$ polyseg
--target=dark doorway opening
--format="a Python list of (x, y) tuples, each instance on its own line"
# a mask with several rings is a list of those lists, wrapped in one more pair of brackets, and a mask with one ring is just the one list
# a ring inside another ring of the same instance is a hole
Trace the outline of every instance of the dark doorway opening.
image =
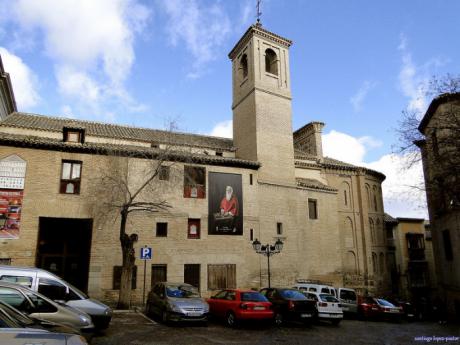
[(86, 292), (88, 287), (88, 283), (92, 229), (92, 219), (55, 218), (39, 217), (39, 232), (37, 246), (36, 266), (42, 268), (55, 274), (80, 289)]
[(194, 286), (200, 290), (200, 264), (185, 264), (184, 267), (184, 283), (187, 283), (193, 286)]

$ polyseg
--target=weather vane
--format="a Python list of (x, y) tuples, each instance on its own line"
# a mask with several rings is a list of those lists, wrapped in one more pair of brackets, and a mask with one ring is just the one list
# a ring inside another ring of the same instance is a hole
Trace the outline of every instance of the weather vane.
[(261, 0), (257, 0), (257, 6), (256, 4), (257, 11), (256, 15), (257, 19), (257, 25), (261, 26), (260, 17), (262, 13), (260, 12), (260, 8)]

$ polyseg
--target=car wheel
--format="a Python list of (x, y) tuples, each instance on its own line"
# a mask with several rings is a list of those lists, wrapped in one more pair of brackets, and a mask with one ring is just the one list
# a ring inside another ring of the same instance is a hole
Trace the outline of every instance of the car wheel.
[(274, 322), (276, 326), (280, 326), (282, 325), (284, 320), (283, 319), (283, 315), (280, 313), (276, 313), (274, 318)]
[(169, 321), (168, 315), (166, 311), (162, 311), (161, 316), (162, 322), (165, 324), (167, 324)]
[(146, 306), (146, 310), (145, 312), (147, 316), (152, 316), (151, 304), (148, 303)]
[(228, 311), (226, 318), (226, 322), (229, 327), (235, 327), (237, 325), (237, 321), (234, 313), (230, 311), (229, 313)]

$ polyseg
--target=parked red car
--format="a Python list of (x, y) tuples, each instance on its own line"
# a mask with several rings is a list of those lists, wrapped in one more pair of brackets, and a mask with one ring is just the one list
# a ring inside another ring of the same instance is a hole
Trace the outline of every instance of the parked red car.
[(257, 291), (233, 289), (229, 289), (220, 291), (209, 299), (207, 301), (210, 307), (210, 314), (217, 317), (225, 319), (228, 326), (233, 327), (240, 321), (245, 320), (272, 320), (274, 315), (271, 302), (268, 301), (267, 298)]
[(386, 300), (379, 298), (367, 297), (363, 297), (360, 302), (358, 306), (358, 315), (362, 318), (376, 318), (385, 319), (400, 320), (404, 313), (402, 307), (396, 306)]

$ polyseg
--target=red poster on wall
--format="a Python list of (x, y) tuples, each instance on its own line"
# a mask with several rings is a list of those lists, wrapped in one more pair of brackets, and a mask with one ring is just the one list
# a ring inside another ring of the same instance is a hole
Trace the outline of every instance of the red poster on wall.
[(20, 224), (22, 206), (23, 196), (23, 191), (14, 190), (8, 189), (0, 189), (0, 239), (15, 239), (19, 238)]

